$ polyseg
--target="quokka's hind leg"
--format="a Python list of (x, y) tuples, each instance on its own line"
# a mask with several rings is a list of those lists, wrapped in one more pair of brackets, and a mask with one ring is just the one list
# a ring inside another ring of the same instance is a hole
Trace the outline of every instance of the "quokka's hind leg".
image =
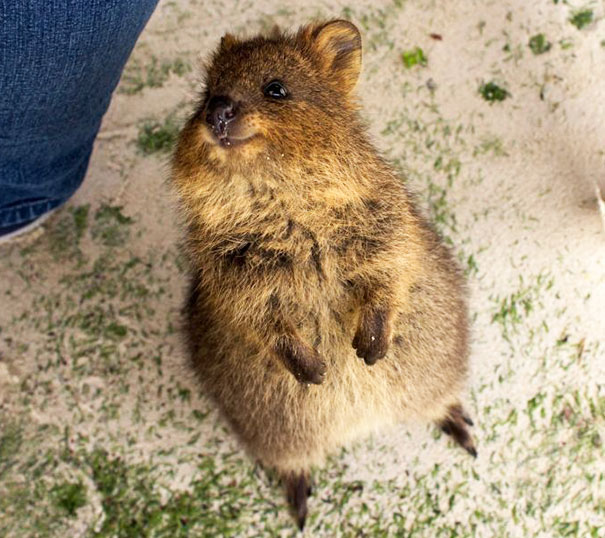
[(292, 473), (282, 477), (286, 489), (287, 499), (296, 519), (299, 529), (303, 531), (308, 511), (307, 504), (307, 500), (311, 493), (311, 486), (309, 474), (305, 473)]
[(449, 435), (462, 447), (470, 454), (474, 457), (477, 457), (477, 451), (472, 437), (468, 430), (467, 426), (473, 426), (473, 422), (469, 417), (460, 404), (456, 404), (449, 407), (445, 418), (438, 422), (438, 425), (444, 433)]

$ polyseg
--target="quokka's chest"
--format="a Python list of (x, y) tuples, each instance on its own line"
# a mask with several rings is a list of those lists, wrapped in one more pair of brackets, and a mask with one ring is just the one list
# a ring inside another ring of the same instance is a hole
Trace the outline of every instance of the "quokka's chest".
[(277, 272), (289, 271), (299, 274), (313, 275), (320, 279), (345, 278), (348, 273), (355, 272), (357, 266), (364, 263), (382, 250), (388, 247), (389, 234), (376, 226), (376, 219), (365, 218), (358, 211), (350, 215), (344, 211), (315, 211), (312, 216), (306, 215), (301, 218), (278, 209), (270, 213), (264, 208), (263, 217), (259, 219), (251, 211), (252, 218), (225, 226), (219, 235), (213, 234), (209, 251), (214, 260), (226, 269), (231, 268), (236, 271)]
[(314, 345), (326, 345), (337, 337), (351, 337), (355, 312), (355, 291), (351, 278), (354, 273), (349, 250), (358, 239), (353, 239), (344, 244), (337, 239), (343, 234), (332, 234), (323, 227), (315, 228), (291, 219), (278, 221), (276, 219), (264, 227), (231, 227), (206, 245), (206, 256), (201, 265), (202, 278), (207, 280), (207, 288), (212, 290), (214, 307), (230, 310), (237, 306), (238, 319), (242, 310), (285, 314), (301, 336)]
[(269, 275), (313, 279), (321, 282), (340, 278), (343, 273), (342, 255), (345, 249), (341, 249), (342, 241), (336, 240), (326, 229), (317, 230), (289, 218), (277, 223), (272, 223), (264, 228), (259, 227), (255, 228), (232, 230), (213, 241), (207, 250), (214, 264), (236, 276), (255, 276)]

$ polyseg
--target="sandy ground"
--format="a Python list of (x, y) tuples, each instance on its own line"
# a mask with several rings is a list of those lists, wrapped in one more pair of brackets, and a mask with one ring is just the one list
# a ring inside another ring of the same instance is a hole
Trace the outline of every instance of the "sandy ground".
[[(467, 405), (475, 418), (479, 457), (474, 461), (428, 425), (407, 424), (342, 450), (317, 475), (307, 536), (590, 536), (605, 537), (605, 240), (594, 185), (605, 186), (605, 16), (602, 2), (550, 0), (344, 2), (324, 0), (279, 5), (265, 0), (162, 1), (132, 56), (103, 125), (85, 184), (72, 201), (41, 231), (27, 241), (0, 249), (0, 536), (293, 536), (295, 532), (276, 479), (249, 461), (194, 382), (186, 367), (179, 333), (180, 311), (185, 283), (173, 197), (165, 183), (169, 146), (199, 87), (198, 61), (226, 31), (254, 33), (278, 24), (293, 28), (313, 17), (349, 17), (364, 33), (364, 70), (358, 90), (376, 145), (399, 167), (444, 236), (453, 244), (469, 276), (473, 330), (472, 370)], [(478, 89), (489, 81), (508, 91), (503, 101), (487, 102)], [(405, 67), (401, 53), (421, 46), (428, 64)], [(574, 18), (581, 9), (593, 10), (593, 21)]]

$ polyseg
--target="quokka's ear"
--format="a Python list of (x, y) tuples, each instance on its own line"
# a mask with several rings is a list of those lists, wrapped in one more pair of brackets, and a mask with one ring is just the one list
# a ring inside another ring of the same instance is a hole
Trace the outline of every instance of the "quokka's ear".
[(306, 37), (312, 41), (312, 46), (317, 52), (326, 72), (334, 74), (342, 84), (346, 92), (352, 91), (356, 84), (361, 70), (362, 54), (362, 44), (360, 32), (354, 24), (345, 20), (335, 20), (307, 29)]
[(232, 34), (231, 33), (227, 33), (221, 38), (220, 45), (221, 49), (226, 50), (228, 50), (238, 43), (238, 39)]
[(268, 38), (273, 39), (277, 39), (282, 36), (282, 32), (279, 26), (280, 25), (275, 24), (271, 29), (268, 34)]

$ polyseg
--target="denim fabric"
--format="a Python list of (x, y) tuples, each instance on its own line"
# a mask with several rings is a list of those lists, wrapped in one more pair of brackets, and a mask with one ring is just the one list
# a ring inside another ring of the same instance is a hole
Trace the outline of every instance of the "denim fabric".
[(82, 182), (87, 168), (94, 140), (126, 61), (139, 35), (159, 0), (0, 0), (0, 228), (27, 222), (60, 205), (70, 197)]

